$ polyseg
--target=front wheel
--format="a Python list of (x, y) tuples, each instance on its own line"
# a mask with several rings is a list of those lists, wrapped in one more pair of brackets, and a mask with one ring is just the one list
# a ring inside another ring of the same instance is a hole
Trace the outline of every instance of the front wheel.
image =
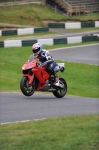
[(66, 81), (62, 78), (59, 78), (59, 79), (62, 83), (63, 85), (64, 83), (64, 87), (62, 88), (60, 88), (54, 91), (53, 94), (55, 97), (60, 98), (64, 97), (66, 95), (67, 91), (67, 85)]
[(25, 96), (29, 96), (33, 95), (33, 94), (35, 90), (35, 80), (33, 80), (32, 84), (29, 84), (28, 82), (28, 78), (25, 76), (23, 76), (20, 82), (20, 88), (22, 92)]

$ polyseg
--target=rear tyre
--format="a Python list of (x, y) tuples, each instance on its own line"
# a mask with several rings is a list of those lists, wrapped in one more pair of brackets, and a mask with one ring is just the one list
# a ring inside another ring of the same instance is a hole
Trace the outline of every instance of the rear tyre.
[(28, 78), (25, 76), (23, 76), (20, 82), (20, 88), (22, 92), (25, 96), (29, 96), (33, 95), (33, 94), (35, 90), (35, 80), (31, 83), (33, 84), (29, 84), (28, 82)]
[(64, 84), (64, 88), (55, 89), (57, 90), (53, 92), (53, 95), (58, 98), (61, 98), (65, 96), (67, 92), (67, 85), (66, 81), (62, 78), (59, 78), (60, 81)]

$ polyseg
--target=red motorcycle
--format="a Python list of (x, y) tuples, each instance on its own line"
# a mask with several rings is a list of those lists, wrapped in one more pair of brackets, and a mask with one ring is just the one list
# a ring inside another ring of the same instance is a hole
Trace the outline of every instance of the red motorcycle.
[[(34, 92), (37, 91), (52, 92), (55, 97), (60, 98), (64, 97), (66, 95), (67, 89), (67, 84), (65, 80), (63, 78), (59, 77), (58, 76), (58, 80), (56, 83), (56, 73), (51, 72), (50, 65), (52, 64), (52, 60), (49, 60), (44, 63), (40, 64), (39, 58), (34, 59), (34, 57), (35, 56), (31, 55), (28, 61), (22, 66), (22, 70), (23, 76), (20, 82), (20, 88), (22, 92), (25, 96), (29, 96), (33, 95)], [(59, 67), (55, 70), (57, 70), (56, 72), (60, 71), (63, 72), (65, 70), (64, 63), (61, 63), (56, 66)]]

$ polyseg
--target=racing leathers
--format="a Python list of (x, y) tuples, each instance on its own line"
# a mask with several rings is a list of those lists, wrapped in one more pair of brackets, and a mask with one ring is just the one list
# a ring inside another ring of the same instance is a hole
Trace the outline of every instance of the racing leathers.
[(54, 60), (49, 51), (43, 49), (43, 51), (42, 49), (39, 55), (36, 55), (34, 52), (34, 58), (40, 57), (39, 58), (39, 59), (42, 65), (46, 64), (46, 61), (51, 60), (52, 60), (52, 62), (50, 65), (49, 63), (50, 67), (48, 66), (49, 67), (51, 72), (55, 73), (56, 69), (57, 69), (58, 65)]

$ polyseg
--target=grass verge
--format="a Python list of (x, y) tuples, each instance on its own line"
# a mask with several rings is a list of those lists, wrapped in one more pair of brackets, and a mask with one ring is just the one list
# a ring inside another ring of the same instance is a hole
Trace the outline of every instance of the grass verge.
[(72, 116), (57, 118), (48, 119), (36, 121), (32, 121), (24, 123), (20, 123), (3, 125), (0, 126), (0, 149), (3, 150), (98, 150), (99, 146), (99, 134), (98, 130), (99, 126), (99, 115), (95, 114), (97, 115), (90, 115), (76, 116)]
[[(86, 64), (82, 64), (69, 62), (65, 62), (66, 69), (64, 73), (59, 72), (59, 75), (65, 78), (67, 82), (68, 86), (68, 94), (71, 95), (76, 95), (90, 97), (99, 97), (99, 93), (98, 91), (99, 87), (98, 80), (99, 75), (98, 77), (99, 66), (90, 65)], [(18, 48), (20, 47), (15, 47), (13, 48), (1, 48), (0, 51), (0, 71), (1, 69), (0, 78), (0, 91), (20, 91), (20, 87), (19, 89), (20, 84), (20, 80), (22, 76), (21, 72), (21, 68), (24, 62), (28, 60), (28, 58), (31, 54), (31, 47), (24, 47)], [(45, 46), (44, 48), (48, 49), (55, 48), (55, 46)], [(60, 62), (58, 59), (57, 62)], [(60, 45), (57, 46), (60, 47)]]
[(19, 5), (14, 6), (10, 5), (12, 6), (4, 6), (0, 7), (0, 22), (3, 23), (7, 23), (14, 24), (18, 25), (20, 22), (20, 25), (39, 26), (47, 26), (48, 22), (53, 21), (59, 21), (57, 22), (62, 21), (62, 22), (69, 21), (94, 21), (99, 20), (99, 12), (91, 14), (92, 15), (82, 15), (68, 16), (61, 14), (57, 12), (56, 12), (48, 7), (42, 5), (34, 4), (31, 4), (27, 5), (21, 5), (17, 6)]

